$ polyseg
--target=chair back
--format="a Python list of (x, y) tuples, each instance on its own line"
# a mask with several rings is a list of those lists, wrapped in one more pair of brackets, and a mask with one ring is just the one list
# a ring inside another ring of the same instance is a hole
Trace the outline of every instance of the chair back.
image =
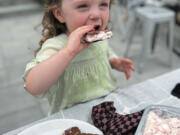
[(118, 0), (119, 4), (129, 9), (131, 9), (144, 4), (145, 2), (145, 0)]

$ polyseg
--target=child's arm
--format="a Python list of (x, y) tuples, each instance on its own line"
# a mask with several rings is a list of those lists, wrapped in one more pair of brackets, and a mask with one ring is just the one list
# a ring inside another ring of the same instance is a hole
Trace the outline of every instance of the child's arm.
[(133, 62), (131, 60), (124, 58), (112, 58), (108, 61), (110, 62), (112, 68), (117, 70), (121, 72), (124, 72), (126, 76), (126, 79), (129, 79), (131, 76), (131, 71), (135, 71), (135, 69), (133, 65)]
[(93, 26), (84, 26), (80, 27), (71, 33), (68, 39), (66, 46), (58, 52), (46, 60), (40, 63), (33, 68), (32, 69), (28, 74), (26, 78), (26, 88), (28, 92), (34, 95), (37, 95), (42, 93), (48, 90), (57, 80), (62, 74), (67, 66), (76, 55), (85, 48), (86, 48), (90, 45), (87, 43), (81, 43), (81, 38), (82, 38), (84, 34), (93, 29)]

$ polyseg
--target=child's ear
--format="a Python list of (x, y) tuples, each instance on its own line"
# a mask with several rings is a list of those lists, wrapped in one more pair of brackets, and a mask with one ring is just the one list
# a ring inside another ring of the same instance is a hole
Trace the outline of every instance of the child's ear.
[(64, 17), (63, 17), (61, 12), (58, 8), (54, 8), (56, 9), (53, 9), (53, 14), (57, 20), (58, 20), (62, 23), (65, 23)]

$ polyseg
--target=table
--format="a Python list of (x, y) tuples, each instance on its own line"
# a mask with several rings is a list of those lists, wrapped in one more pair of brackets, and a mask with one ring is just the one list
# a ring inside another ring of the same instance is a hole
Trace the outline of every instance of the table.
[[(70, 119), (76, 119), (88, 122), (92, 124), (91, 115), (92, 107), (105, 101), (114, 101), (114, 106), (115, 106), (117, 110), (116, 111), (117, 113), (126, 114), (136, 112), (141, 110), (145, 108), (149, 105), (154, 104), (167, 105), (176, 107), (180, 108), (180, 99), (179, 99), (175, 97), (170, 94), (172, 89), (174, 88), (177, 83), (180, 83), (180, 68), (170, 72), (162, 75), (145, 81), (122, 89), (118, 89), (110, 94), (104, 97), (90, 101), (85, 103), (79, 104), (67, 109), (61, 111), (53, 115), (41, 120), (37, 121), (25, 126), (15, 130), (9, 132), (2, 135), (16, 135), (25, 129), (40, 122), (55, 119), (67, 118)], [(82, 113), (82, 109), (83, 111), (83, 116)]]
[(180, 0), (160, 0), (165, 4), (173, 5), (180, 4)]

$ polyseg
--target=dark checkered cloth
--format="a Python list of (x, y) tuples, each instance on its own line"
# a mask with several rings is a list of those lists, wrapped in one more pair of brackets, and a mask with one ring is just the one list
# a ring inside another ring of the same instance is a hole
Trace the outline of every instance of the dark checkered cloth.
[(92, 117), (91, 115), (94, 125), (101, 130), (104, 134), (105, 135), (134, 135), (135, 132), (140, 121), (144, 110), (135, 113), (124, 115), (119, 114), (115, 112), (116, 110), (113, 102), (104, 102), (98, 105), (93, 107), (92, 112)]

